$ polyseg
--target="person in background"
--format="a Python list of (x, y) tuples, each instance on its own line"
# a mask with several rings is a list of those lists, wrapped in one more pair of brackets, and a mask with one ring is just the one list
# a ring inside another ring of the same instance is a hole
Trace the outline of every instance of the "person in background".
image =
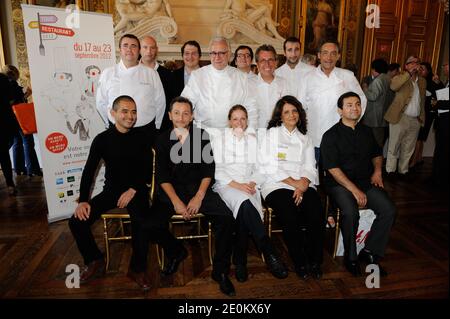
[[(35, 176), (42, 176), (42, 174), (36, 153), (33, 134), (24, 134), (19, 125), (18, 133), (14, 136), (13, 147), (13, 159), (15, 171), (17, 175), (27, 175), (30, 177)], [(26, 103), (27, 99), (31, 94), (31, 89), (24, 90), (18, 83), (19, 75), (19, 71), (14, 65), (5, 65), (3, 68), (3, 72), (8, 76), (12, 89), (13, 96), (12, 105), (22, 103)]]
[(11, 147), (14, 135), (18, 132), (19, 129), (17, 121), (12, 110), (10, 102), (12, 98), (12, 90), (11, 84), (6, 74), (0, 73), (0, 92), (3, 92), (0, 95), (0, 165), (6, 181), (8, 194), (11, 196), (17, 193), (13, 178), (12, 167), (9, 152), (10, 147)]
[(374, 78), (368, 86), (363, 84), (363, 90), (368, 100), (366, 110), (362, 119), (363, 123), (371, 128), (378, 145), (383, 148), (385, 140), (385, 131), (388, 126), (386, 121), (384, 119), (384, 115), (387, 109), (390, 105), (393, 99), (394, 95), (389, 86), (391, 79), (387, 73), (388, 69), (388, 63), (383, 59), (375, 59), (371, 64), (371, 73)]
[[(436, 129), (436, 144), (433, 159), (432, 180), (435, 186), (442, 187), (448, 189), (449, 185), (449, 142), (450, 138), (449, 133), (449, 118), (450, 104), (448, 99), (444, 100), (436, 100), (432, 102), (437, 110)], [(442, 66), (444, 74), (447, 78), (446, 85), (442, 84), (442, 88), (445, 88), (448, 93), (449, 87), (449, 72), (448, 57)], [(437, 78), (435, 78), (436, 82)]]
[(172, 90), (172, 85), (173, 81), (172, 76), (172, 72), (157, 61), (157, 57), (159, 49), (155, 38), (149, 35), (147, 35), (140, 39), (140, 52), (141, 58), (140, 63), (156, 71), (158, 74), (162, 84), (166, 101), (166, 105), (162, 122), (159, 130), (163, 131), (170, 127), (171, 123), (168, 117), (168, 107), (171, 101), (174, 96)]
[(302, 58), (301, 57), (301, 62), (305, 63), (306, 64), (310, 65), (314, 67), (316, 66), (317, 56), (312, 54), (304, 54)]
[(181, 53), (183, 61), (184, 66), (174, 71), (173, 72), (173, 84), (172, 82), (173, 90), (173, 96), (175, 97), (180, 96), (185, 86), (188, 82), (193, 71), (194, 71), (200, 68), (200, 60), (202, 53), (201, 48), (198, 42), (194, 40), (186, 41), (181, 48)]
[(405, 62), (404, 71), (392, 78), (390, 88), (396, 93), (393, 101), (386, 112), (384, 118), (389, 124), (389, 138), (386, 165), (386, 173), (395, 173), (397, 170), (401, 177), (406, 175), (409, 169), (409, 162), (414, 150), (420, 128), (425, 123), (425, 108), (426, 80), (419, 75), (420, 65), (420, 61), (418, 57), (414, 56), (409, 56)]
[(420, 76), (426, 79), (427, 84), (426, 85), (425, 108), (425, 122), (424, 126), (420, 128), (418, 137), (416, 143), (415, 149), (410, 161), (409, 165), (410, 169), (414, 169), (418, 165), (424, 164), (423, 157), (423, 152), (424, 144), (428, 137), (431, 128), (436, 117), (436, 111), (432, 105), (432, 99), (436, 100), (436, 90), (440, 89), (443, 85), (439, 82), (438, 84), (433, 80), (434, 76), (431, 64), (427, 62), (421, 62), (419, 72)]
[(256, 74), (252, 71), (251, 67), (254, 55), (253, 50), (248, 46), (244, 45), (240, 45), (235, 51), (233, 60), (229, 65), (234, 66), (241, 71), (248, 75), (249, 79), (254, 80), (256, 79)]

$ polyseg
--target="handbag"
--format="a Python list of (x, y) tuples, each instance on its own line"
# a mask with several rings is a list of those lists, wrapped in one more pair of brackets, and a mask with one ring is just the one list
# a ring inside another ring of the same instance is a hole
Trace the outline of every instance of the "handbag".
[[(376, 216), (373, 210), (367, 209), (359, 210), (360, 217), (358, 231), (356, 235), (356, 241), (357, 255), (364, 248), (366, 240), (369, 234), (374, 220), (375, 220)], [(344, 256), (344, 249), (342, 233), (340, 231), (339, 238), (338, 246), (336, 256)]]
[(23, 132), (25, 135), (37, 133), (37, 128), (34, 107), (34, 103), (19, 103), (21, 104), (16, 104), (12, 106), (13, 111)]

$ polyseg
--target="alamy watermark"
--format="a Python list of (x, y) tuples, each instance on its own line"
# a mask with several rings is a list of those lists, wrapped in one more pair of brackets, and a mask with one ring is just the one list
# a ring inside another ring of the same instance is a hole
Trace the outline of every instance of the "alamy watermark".
[(365, 22), (366, 27), (370, 29), (376, 28), (380, 28), (380, 9), (378, 5), (374, 4), (368, 4), (366, 8), (366, 13), (368, 13)]
[(380, 288), (380, 273), (379, 266), (376, 264), (370, 264), (366, 266), (365, 272), (370, 274), (366, 277), (365, 284), (368, 289), (379, 288)]
[(76, 288), (80, 288), (80, 269), (78, 265), (74, 264), (68, 264), (66, 267), (65, 272), (68, 273), (65, 282), (66, 287), (70, 289)]

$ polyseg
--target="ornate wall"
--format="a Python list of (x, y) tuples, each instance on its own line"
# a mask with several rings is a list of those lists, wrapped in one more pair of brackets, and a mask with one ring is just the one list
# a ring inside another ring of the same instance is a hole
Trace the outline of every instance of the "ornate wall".
[[(438, 67), (444, 16), (444, 4), (437, 0), (369, 0), (369, 3), (377, 4), (381, 11), (381, 28), (377, 29), (365, 28), (365, 11), (367, 0), (324, 0), (330, 2), (334, 7), (336, 18), (337, 40), (341, 42), (343, 50), (341, 65), (354, 64), (359, 67), (359, 76), (369, 74), (370, 63), (374, 58), (385, 57), (391, 62), (401, 62), (410, 54), (415, 54), (424, 59), (431, 62), (435, 71)], [(225, 0), (167, 0), (172, 9), (173, 17), (177, 24), (178, 31), (175, 37), (166, 43), (160, 43), (160, 49), (166, 56), (160, 55), (162, 59), (179, 59), (179, 48), (184, 41), (195, 38), (206, 48), (211, 35), (215, 34), (217, 25), (224, 11)], [(276, 21), (278, 34), (284, 38), (290, 35), (298, 35), (304, 44), (311, 35), (306, 32), (310, 19), (308, 15), (313, 4), (317, 5), (319, 0), (252, 0), (258, 3), (270, 3), (272, 7), (271, 18)], [(39, 3), (39, 0), (11, 0), (14, 35), (16, 40), (17, 64), (22, 71), (28, 69), (27, 56), (20, 3)], [(115, 25), (120, 21), (121, 17), (115, 6), (115, 0), (75, 0), (82, 9), (90, 11), (112, 13)], [(252, 47), (258, 46), (258, 40), (245, 38), (246, 34), (242, 33), (233, 40), (235, 46), (241, 42), (250, 42)], [(301, 50), (306, 50), (304, 45)]]

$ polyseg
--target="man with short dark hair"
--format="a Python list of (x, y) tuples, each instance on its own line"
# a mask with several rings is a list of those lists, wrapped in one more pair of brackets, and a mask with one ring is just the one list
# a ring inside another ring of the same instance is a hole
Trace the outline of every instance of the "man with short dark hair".
[(288, 94), (287, 81), (283, 78), (275, 74), (275, 70), (277, 63), (277, 55), (273, 46), (265, 44), (257, 48), (255, 57), (259, 72), (256, 78), (256, 97), (258, 108), (258, 128), (267, 128), (269, 120), (270, 120), (277, 101), (282, 97)]
[(285, 79), (287, 84), (287, 94), (294, 96), (299, 100), (300, 100), (298, 89), (300, 83), (305, 81), (306, 79), (305, 75), (309, 72), (315, 68), (310, 65), (305, 63), (300, 60), (301, 54), (301, 44), (299, 38), (295, 37), (289, 37), (284, 41), (283, 46), (284, 54), (286, 58), (286, 63), (276, 69), (275, 74)]
[[(192, 125), (193, 115), (192, 103), (184, 97), (177, 97), (171, 101), (169, 115), (174, 127), (161, 134), (156, 141), (156, 176), (157, 182), (160, 187), (154, 208), (158, 213), (166, 215), (168, 221), (174, 213), (181, 215), (187, 220), (198, 213), (203, 213), (212, 223), (215, 235), (215, 254), (213, 263), (212, 278), (219, 283), (220, 289), (224, 294), (231, 296), (235, 295), (235, 289), (228, 277), (232, 248), (232, 236), (234, 229), (234, 219), (232, 213), (217, 193), (213, 192), (211, 188), (211, 183), (214, 178), (215, 166), (208, 133)], [(172, 273), (170, 264), (167, 272)]]
[[(85, 283), (97, 276), (105, 274), (103, 254), (99, 250), (91, 231), (90, 227), (102, 214), (113, 208), (127, 208), (130, 215), (133, 252), (127, 276), (136, 281), (143, 290), (150, 290), (150, 281), (147, 274), (147, 258), (149, 239), (163, 246), (167, 254), (172, 261), (186, 255), (185, 249), (175, 239), (164, 225), (158, 222), (157, 217), (149, 208), (149, 195), (146, 176), (151, 174), (152, 161), (150, 141), (144, 132), (134, 128), (137, 118), (136, 104), (130, 96), (119, 96), (112, 104), (111, 114), (115, 124), (105, 131), (96, 136), (92, 143), (87, 161), (81, 178), (79, 203), (74, 214), (69, 221), (69, 226), (84, 260), (86, 267), (80, 275), (80, 283)], [(91, 187), (93, 183), (98, 166), (102, 159), (105, 164), (105, 184), (102, 192), (89, 200)]]
[(165, 97), (163, 87), (160, 79), (156, 71), (139, 63), (138, 59), (140, 50), (140, 44), (139, 40), (135, 35), (129, 34), (124, 34), (119, 41), (119, 47), (121, 60), (114, 66), (107, 68), (101, 73), (96, 98), (97, 108), (106, 125), (108, 121), (114, 124), (114, 119), (109, 111), (112, 107), (112, 103), (118, 96), (126, 94), (130, 96), (136, 101), (137, 109), (137, 121), (135, 127), (146, 132), (149, 138), (154, 138), (156, 129), (159, 129), (163, 118), (165, 107)]
[(363, 123), (371, 128), (375, 138), (380, 147), (383, 148), (385, 140), (385, 132), (387, 128), (387, 123), (384, 119), (384, 115), (387, 109), (390, 105), (394, 97), (393, 92), (389, 89), (391, 78), (387, 73), (388, 69), (388, 65), (386, 61), (380, 58), (381, 59), (375, 59), (371, 64), (371, 75), (373, 79), (368, 86), (363, 84), (363, 89), (368, 101), (366, 110), (362, 119)]
[[(361, 275), (361, 271), (359, 261), (369, 264), (375, 264), (379, 266), (380, 275), (384, 276), (388, 274), (379, 264), (380, 260), (384, 255), (391, 227), (394, 221), (395, 213), (395, 206), (384, 190), (382, 175), (382, 167), (383, 159), (381, 149), (377, 143), (370, 128), (359, 122), (362, 112), (360, 96), (353, 92), (348, 92), (341, 95), (337, 102), (338, 110), (341, 120), (327, 131), (323, 136), (320, 147), (323, 168), (327, 173), (324, 179), (324, 183), (328, 192), (341, 211), (341, 228), (344, 246), (344, 261), (346, 269), (355, 276)], [(376, 216), (364, 246), (358, 256), (356, 246), (356, 239), (359, 221), (359, 209), (364, 207), (373, 210)]]
[(180, 96), (185, 86), (188, 82), (192, 72), (200, 68), (200, 64), (199, 66), (201, 55), (202, 55), (201, 48), (198, 42), (194, 40), (189, 41), (185, 42), (181, 48), (181, 53), (183, 61), (184, 66), (174, 71), (173, 72), (173, 79), (174, 77), (173, 89), (174, 97)]

